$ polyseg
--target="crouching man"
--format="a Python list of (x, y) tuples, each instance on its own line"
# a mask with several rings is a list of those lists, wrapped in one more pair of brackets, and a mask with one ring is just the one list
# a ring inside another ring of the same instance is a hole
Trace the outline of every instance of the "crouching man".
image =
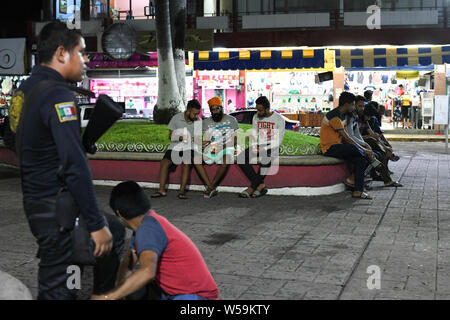
[[(174, 226), (165, 218), (159, 215), (151, 209), (150, 201), (143, 190), (136, 182), (128, 181), (119, 184), (113, 189), (110, 198), (110, 205), (112, 209), (128, 228), (134, 230), (134, 235), (131, 240), (130, 248), (120, 266), (117, 279), (117, 286), (111, 291), (103, 295), (92, 296), (92, 300), (115, 300), (124, 298), (132, 294), (137, 298), (136, 293), (141, 292), (141, 299), (146, 299), (151, 296), (154, 289), (153, 279), (162, 291), (161, 300), (218, 300), (218, 288), (207, 266), (195, 244), (182, 232)], [(127, 271), (133, 267), (138, 258), (140, 265), (139, 269), (126, 278)]]

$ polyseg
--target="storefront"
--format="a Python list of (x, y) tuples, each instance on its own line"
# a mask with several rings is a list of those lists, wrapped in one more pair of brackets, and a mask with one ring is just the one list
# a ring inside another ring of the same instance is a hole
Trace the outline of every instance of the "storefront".
[(202, 104), (202, 114), (207, 117), (211, 115), (207, 101), (213, 97), (217, 96), (221, 98), (223, 102), (224, 112), (229, 113), (244, 108), (245, 104), (245, 97), (244, 84), (245, 72), (237, 70), (209, 71), (203, 71), (195, 70), (194, 91), (194, 97)]
[(26, 38), (12, 38), (10, 39), (0, 39), (0, 106), (5, 106), (9, 105), (12, 96), (23, 81), (27, 79), (26, 70), (25, 48)]
[[(256, 99), (260, 96), (264, 95), (268, 97), (273, 109), (281, 113), (291, 115), (298, 120), (299, 112), (324, 112), (332, 109), (333, 93), (333, 81), (318, 82), (318, 73), (325, 71), (334, 71), (334, 55), (332, 64), (325, 67), (325, 49), (306, 49), (304, 50), (261, 50), (249, 51), (245, 50), (232, 52), (224, 51), (217, 52), (211, 51), (205, 51), (195, 52), (194, 59), (194, 68), (201, 77), (203, 72), (213, 72), (218, 78), (222, 75), (228, 77), (233, 72), (235, 80), (239, 72), (239, 87), (236, 87), (236, 109), (249, 108), (254, 108)], [(205, 109), (205, 102), (202, 97), (202, 105)]]
[[(156, 53), (152, 53), (144, 60), (140, 60), (137, 54), (128, 61), (103, 61), (98, 53), (87, 65), (91, 68), (88, 72), (88, 77), (84, 85), (97, 95), (102, 94), (108, 94), (113, 100), (124, 104), (125, 111), (134, 114), (141, 115), (146, 118), (152, 118), (154, 107), (157, 101), (158, 91), (157, 62), (157, 57)], [(186, 67), (186, 97), (188, 100), (193, 99), (193, 76), (192, 69)]]
[(251, 108), (255, 106), (254, 102), (259, 96), (263, 95), (267, 96), (273, 105), (273, 109), (281, 113), (294, 114), (301, 112), (326, 112), (332, 109), (333, 101), (333, 81), (317, 82), (317, 71), (246, 71), (246, 98), (247, 106)]
[[(365, 90), (373, 91), (373, 100), (385, 106), (387, 120), (397, 126), (398, 115), (400, 107), (411, 107), (418, 104), (422, 107), (421, 111), (418, 115), (421, 123), (429, 128), (433, 128), (433, 103), (430, 104), (435, 95), (446, 95), (445, 64), (450, 62), (450, 46), (409, 46), (407, 47), (348, 48), (336, 49), (336, 66), (345, 68), (345, 83), (344, 88), (356, 94), (363, 94)], [(411, 127), (411, 108), (406, 122), (405, 127)]]

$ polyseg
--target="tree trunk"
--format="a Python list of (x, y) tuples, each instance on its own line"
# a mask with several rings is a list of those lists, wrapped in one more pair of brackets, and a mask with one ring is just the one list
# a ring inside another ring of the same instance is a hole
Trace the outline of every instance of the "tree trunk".
[(181, 98), (185, 107), (187, 103), (186, 94), (186, 84), (185, 77), (186, 79), (185, 58), (185, 37), (186, 15), (186, 0), (170, 0), (170, 11), (172, 42), (173, 56), (175, 67), (175, 71), (178, 89)]
[(158, 96), (153, 115), (155, 123), (160, 124), (167, 124), (175, 113), (179, 112), (183, 104), (183, 103), (178, 90), (175, 74), (175, 69), (174, 60), (172, 52), (172, 48), (171, 25), (169, 9), (169, 0), (155, 0), (156, 22), (157, 49), (158, 59)]

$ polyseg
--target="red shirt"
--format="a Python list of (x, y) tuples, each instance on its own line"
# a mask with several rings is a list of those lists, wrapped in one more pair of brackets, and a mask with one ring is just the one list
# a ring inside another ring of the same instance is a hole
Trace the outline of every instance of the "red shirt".
[(217, 300), (219, 292), (216, 284), (201, 254), (198, 249), (189, 237), (173, 225), (165, 218), (152, 211), (145, 216), (140, 227), (136, 230), (136, 236), (132, 239), (132, 243), (139, 253), (145, 250), (154, 250), (159, 256), (158, 266), (156, 274), (156, 280), (164, 292), (169, 295), (195, 294), (208, 299)]

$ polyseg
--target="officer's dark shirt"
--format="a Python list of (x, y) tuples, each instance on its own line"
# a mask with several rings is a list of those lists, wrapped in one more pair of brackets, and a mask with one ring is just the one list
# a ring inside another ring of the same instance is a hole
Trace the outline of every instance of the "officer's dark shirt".
[[(81, 133), (79, 116), (74, 120), (62, 121), (58, 113), (57, 104), (75, 102), (74, 92), (62, 86), (52, 86), (41, 93), (36, 100), (29, 105), (24, 118), (23, 133), (22, 159), (21, 163), (22, 171), (22, 183), (24, 202), (54, 196), (58, 193), (62, 185), (58, 177), (58, 169), (60, 165), (67, 185), (79, 206), (88, 226), (90, 232), (99, 230), (105, 226), (104, 218), (99, 212), (92, 182), (92, 176), (84, 148), (81, 141)], [(67, 81), (54, 69), (42, 66), (34, 66), (31, 77), (22, 84), (19, 89), (26, 96), (35, 85), (43, 80)]]

